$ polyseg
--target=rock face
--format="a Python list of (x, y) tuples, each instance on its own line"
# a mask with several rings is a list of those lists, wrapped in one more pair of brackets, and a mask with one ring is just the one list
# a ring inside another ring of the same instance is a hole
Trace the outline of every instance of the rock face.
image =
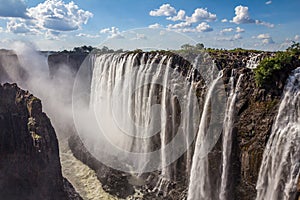
[(78, 200), (82, 199), (76, 193), (72, 186), (67, 180), (62, 177), (61, 168), (59, 157), (58, 143), (55, 132), (48, 117), (42, 111), (41, 101), (32, 95), (18, 88), (16, 84), (5, 84), (0, 86), (0, 193), (1, 199), (16, 200), (20, 199), (33, 200), (38, 200), (42, 199), (51, 200), (60, 200), (71, 199)]
[[(21, 67), (17, 56), (13, 51), (5, 50), (0, 50), (0, 83), (7, 82), (15, 81), (17, 81), (26, 80), (27, 76), (27, 74), (25, 70)], [(13, 76), (13, 80), (12, 78)]]
[(88, 151), (83, 144), (78, 136), (72, 136), (69, 140), (69, 145), (75, 157), (82, 161), (82, 162), (86, 164), (92, 169), (95, 171), (98, 178), (102, 184), (105, 191), (116, 196), (120, 198), (125, 198), (130, 195), (134, 194), (134, 190), (133, 186), (130, 185), (127, 178), (128, 174), (112, 169), (106, 166), (93, 157)]
[[(241, 89), (236, 106), (236, 111), (235, 121), (233, 129), (233, 144), (231, 158), (232, 166), (230, 170), (231, 177), (230, 181), (232, 194), (230, 194), (230, 199), (249, 200), (255, 199), (256, 195), (256, 190), (255, 188), (264, 150), (268, 140), (274, 120), (276, 116), (286, 79), (289, 75), (290, 69), (276, 79), (276, 83), (270, 87), (258, 87), (255, 83), (253, 70), (246, 68), (247, 61), (255, 53), (243, 52), (222, 52), (224, 53), (211, 54), (218, 68), (224, 70), (223, 80), (226, 88), (229, 88), (228, 83), (234, 69), (235, 73), (235, 81), (241, 73), (245, 76), (244, 80), (241, 84)], [(102, 172), (103, 164), (97, 162), (85, 151), (78, 147), (81, 141), (78, 138), (74, 138), (70, 139), (70, 146), (76, 157), (93, 168), (98, 170), (100, 180), (107, 188), (107, 192), (115, 194), (118, 187), (124, 189), (127, 180), (123, 180), (124, 185), (119, 185), (109, 184), (107, 180), (116, 180), (114, 177), (120, 173), (111, 169), (107, 169)], [(213, 150), (209, 155), (209, 161), (211, 166), (210, 173), (212, 178), (219, 179), (220, 175), (222, 153), (221, 150), (222, 136)], [(182, 182), (176, 182), (176, 187), (169, 187), (163, 192), (165, 196), (164, 199), (184, 199), (187, 186), (186, 180)], [(150, 195), (149, 199), (153, 198), (160, 199), (159, 192), (154, 193), (156, 194)], [(273, 53), (262, 53), (261, 57), (271, 56)], [(158, 179), (154, 173), (153, 181)], [(181, 174), (174, 179), (180, 179)], [(220, 184), (216, 179), (214, 183)], [(150, 184), (148, 188), (153, 189)], [(173, 195), (175, 188), (176, 195)], [(181, 157), (179, 160), (185, 161)], [(158, 194), (156, 198), (152, 196)]]
[(87, 56), (89, 54), (85, 53), (55, 53), (48, 56), (48, 64), (50, 73), (50, 77), (54, 77), (59, 70), (63, 65), (70, 67), (70, 68), (74, 76), (79, 69), (81, 65)]

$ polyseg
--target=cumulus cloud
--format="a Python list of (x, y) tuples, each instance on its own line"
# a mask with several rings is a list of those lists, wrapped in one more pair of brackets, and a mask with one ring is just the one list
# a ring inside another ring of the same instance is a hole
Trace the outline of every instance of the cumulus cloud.
[(191, 17), (186, 17), (186, 22), (192, 23), (196, 23), (200, 21), (215, 21), (217, 17), (216, 14), (213, 14), (207, 11), (207, 9), (200, 8), (196, 8), (194, 12)]
[(145, 34), (141, 34), (137, 33), (135, 37), (130, 40), (147, 40), (147, 38)]
[(83, 33), (80, 33), (75, 36), (79, 37), (92, 38), (97, 38), (101, 37), (101, 36), (97, 34), (95, 35)]
[(191, 24), (187, 22), (179, 22), (181, 23), (173, 24), (169, 24), (167, 27), (167, 28), (172, 29), (179, 29), (186, 28), (191, 26)]
[(110, 28), (105, 28), (101, 30), (100, 29), (100, 33), (105, 34), (109, 34), (108, 38), (111, 39), (123, 39), (124, 37), (121, 33), (117, 27), (112, 27)]
[(12, 20), (8, 22), (7, 25), (7, 30), (10, 32), (18, 34), (25, 33), (26, 33), (30, 32), (30, 28), (24, 23), (20, 22), (17, 22), (16, 20)]
[(263, 39), (262, 42), (264, 44), (274, 44), (275, 43), (272, 38), (268, 38), (270, 39)]
[(197, 31), (200, 32), (209, 32), (214, 30), (210, 27), (210, 25), (205, 22), (203, 22), (199, 24), (196, 28)]
[(45, 2), (41, 3), (34, 7), (28, 9), (28, 16), (34, 19), (39, 27), (59, 31), (71, 31), (80, 29), (82, 25), (87, 23), (88, 21), (93, 15), (91, 12), (82, 10), (72, 1), (69, 3), (65, 3), (61, 0), (46, 0)]
[(256, 37), (259, 39), (268, 39), (272, 37), (268, 34), (260, 34)]
[(226, 19), (223, 19), (220, 21), (224, 23), (227, 22), (229, 21)]
[(272, 1), (271, 0), (264, 3), (267, 5), (272, 4)]
[(220, 31), (222, 33), (231, 32), (235, 29), (231, 28), (226, 28)]
[(176, 21), (183, 21), (185, 18), (185, 11), (183, 10), (179, 10), (176, 16), (166, 18), (169, 20)]
[(156, 29), (161, 28), (163, 28), (161, 27), (163, 26), (158, 23), (154, 23), (156, 24), (152, 24), (147, 27), (149, 28)]
[(238, 24), (247, 24), (254, 23), (258, 25), (262, 25), (267, 27), (272, 28), (274, 27), (274, 24), (273, 24), (259, 20), (255, 20), (251, 18), (249, 12), (249, 8), (245, 6), (240, 5), (235, 8), (235, 15), (231, 21), (232, 22)]
[(256, 38), (261, 40), (263, 44), (274, 44), (275, 43), (272, 38), (269, 34), (259, 34)]
[(169, 16), (176, 15), (177, 11), (176, 13), (176, 9), (169, 4), (165, 4), (161, 5), (159, 9), (152, 10), (149, 12), (150, 16)]
[(216, 39), (219, 41), (234, 41), (242, 39), (242, 38), (241, 34), (235, 34), (235, 35), (228, 37), (222, 37)]
[(3, 17), (13, 17), (24, 18), (28, 18), (27, 13), (27, 7), (24, 1), (25, 0), (0, 0), (0, 16)]
[(249, 10), (248, 7), (244, 6), (240, 6), (242, 5), (235, 7), (235, 15), (237, 16), (233, 17), (232, 22), (236, 23), (237, 24), (256, 23), (255, 22), (255, 20), (251, 19), (249, 14)]
[(236, 32), (239, 33), (245, 32), (245, 29), (239, 28), (241, 27), (236, 27)]
[(169, 29), (172, 29), (177, 31), (186, 33), (189, 32), (208, 32), (213, 31), (213, 29), (210, 25), (205, 22), (203, 22), (199, 24), (195, 27), (191, 27), (191, 24), (187, 22), (180, 22), (182, 23), (174, 24), (175, 25), (170, 24), (166, 27)]
[(255, 23), (259, 25), (261, 25), (271, 28), (275, 27), (273, 26), (275, 25), (267, 22), (266, 22), (258, 20), (255, 20)]
[(295, 35), (294, 39), (297, 41), (299, 41), (300, 39), (300, 35)]
[[(85, 11), (81, 9), (72, 1), (68, 3), (65, 3), (61, 0), (47, 0), (34, 7), (26, 8), (26, 17), (20, 18), (22, 17), (16, 18), (8, 17), (9, 21), (7, 23), (7, 31), (10, 32), (20, 34), (18, 33), (27, 34), (36, 34), (45, 33), (46, 38), (50, 38), (55, 39), (59, 35), (64, 35), (59, 33), (59, 32), (79, 30), (83, 24), (86, 24), (93, 14), (88, 11)], [(22, 0), (10, 0), (7, 2), (18, 2), (22, 1), (24, 3)]]

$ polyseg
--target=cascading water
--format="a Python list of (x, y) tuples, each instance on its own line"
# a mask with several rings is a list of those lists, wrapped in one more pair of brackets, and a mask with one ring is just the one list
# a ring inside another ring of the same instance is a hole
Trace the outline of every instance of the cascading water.
[(247, 59), (246, 67), (250, 69), (254, 69), (258, 67), (256, 66), (258, 66), (261, 59), (261, 54), (256, 55), (252, 56), (248, 61)]
[(220, 189), (219, 198), (220, 200), (224, 200), (228, 199), (228, 193), (231, 191), (228, 191), (229, 177), (230, 159), (231, 155), (232, 143), (232, 132), (234, 124), (235, 116), (235, 108), (238, 94), (241, 87), (241, 83), (243, 76), (243, 74), (240, 75), (236, 83), (236, 86), (234, 86), (234, 71), (233, 69), (231, 77), (229, 82), (231, 86), (230, 93), (227, 104), (225, 115), (223, 128), (222, 149), (222, 168), (221, 185)]
[(264, 153), (257, 184), (257, 196), (256, 200), (296, 200), (296, 189), (300, 173), (300, 98), (300, 68), (296, 68), (290, 76), (284, 89), (284, 93), (274, 125)]
[(223, 74), (220, 72), (217, 78), (210, 85), (207, 93), (205, 102), (198, 133), (195, 145), (195, 150), (193, 158), (189, 185), (188, 190), (188, 200), (209, 200), (213, 199), (212, 196), (212, 191), (209, 174), (209, 166), (208, 155), (210, 147), (207, 143), (209, 140), (205, 139), (209, 136), (208, 126), (210, 113), (212, 108), (210, 104), (215, 93), (214, 93), (221, 79)]
[(97, 123), (100, 127), (102, 134), (96, 133), (88, 133), (91, 135), (79, 135), (94, 156), (109, 166), (124, 171), (130, 172), (138, 175), (160, 168), (162, 176), (167, 179), (172, 178), (173, 170), (167, 166), (181, 156), (190, 145), (197, 132), (199, 121), (199, 108), (198, 101), (194, 89), (194, 81), (182, 73), (183, 67), (173, 61), (174, 57), (157, 53), (126, 53), (122, 54), (114, 54), (96, 55), (91, 84), (90, 108), (95, 113)]

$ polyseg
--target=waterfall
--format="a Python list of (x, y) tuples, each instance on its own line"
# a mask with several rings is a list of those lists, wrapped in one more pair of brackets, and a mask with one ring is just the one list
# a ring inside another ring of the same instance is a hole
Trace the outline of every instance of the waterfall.
[(257, 54), (259, 55), (255, 55), (249, 58), (251, 59), (247, 60), (246, 67), (250, 69), (254, 69), (257, 68), (258, 64), (259, 65), (261, 54)]
[(272, 128), (272, 131), (266, 147), (264, 153), (257, 183), (257, 200), (264, 200), (268, 199), (277, 200), (296, 200), (296, 189), (300, 173), (300, 68), (296, 68), (292, 73), (288, 79), (284, 91), (284, 95), (280, 105), (278, 113)]
[[(195, 84), (194, 80), (181, 73), (180, 63), (175, 63), (173, 56), (163, 55), (159, 53), (124, 53), (120, 54), (111, 54), (97, 55), (94, 59), (92, 80), (91, 84), (90, 107), (95, 117), (101, 133), (79, 134), (89, 151), (99, 160), (113, 168), (134, 174), (140, 175), (144, 173), (160, 169), (162, 177), (170, 179), (174, 171), (168, 166), (179, 158), (187, 149), (191, 144), (196, 134), (200, 119), (198, 100), (194, 90)], [(187, 70), (195, 70), (191, 68)]]
[(227, 104), (225, 115), (223, 128), (222, 149), (222, 168), (221, 185), (220, 189), (219, 198), (220, 200), (224, 200), (228, 199), (228, 187), (229, 181), (228, 181), (230, 173), (229, 169), (230, 167), (230, 161), (232, 145), (232, 132), (234, 124), (235, 116), (235, 108), (238, 94), (241, 87), (241, 82), (243, 75), (243, 74), (240, 75), (237, 81), (236, 86), (234, 86), (234, 74), (235, 70), (233, 70), (232, 73), (231, 77), (229, 81), (230, 86), (230, 93)]
[(188, 190), (188, 200), (212, 200), (212, 191), (210, 179), (209, 174), (209, 167), (208, 156), (209, 148), (207, 143), (205, 143), (209, 141), (205, 138), (209, 137), (208, 125), (209, 117), (212, 107), (210, 106), (212, 99), (215, 94), (214, 92), (218, 86), (219, 82), (222, 78), (222, 72), (220, 72), (217, 78), (213, 80), (207, 92), (205, 101), (198, 133), (195, 145), (195, 151), (193, 156), (192, 165), (190, 176), (190, 180)]

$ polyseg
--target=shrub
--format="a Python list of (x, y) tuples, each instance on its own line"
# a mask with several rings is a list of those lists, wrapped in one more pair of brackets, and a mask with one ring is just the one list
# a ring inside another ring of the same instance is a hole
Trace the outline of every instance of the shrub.
[(289, 71), (293, 69), (295, 64), (294, 61), (299, 61), (300, 50), (300, 46), (299, 43), (292, 43), (294, 44), (290, 47), (284, 52), (277, 52), (274, 57), (269, 57), (262, 60), (256, 69), (254, 69), (255, 75), (255, 80), (257, 85), (262, 86), (262, 85), (270, 83), (274, 77), (275, 74), (283, 73), (287, 70)]

